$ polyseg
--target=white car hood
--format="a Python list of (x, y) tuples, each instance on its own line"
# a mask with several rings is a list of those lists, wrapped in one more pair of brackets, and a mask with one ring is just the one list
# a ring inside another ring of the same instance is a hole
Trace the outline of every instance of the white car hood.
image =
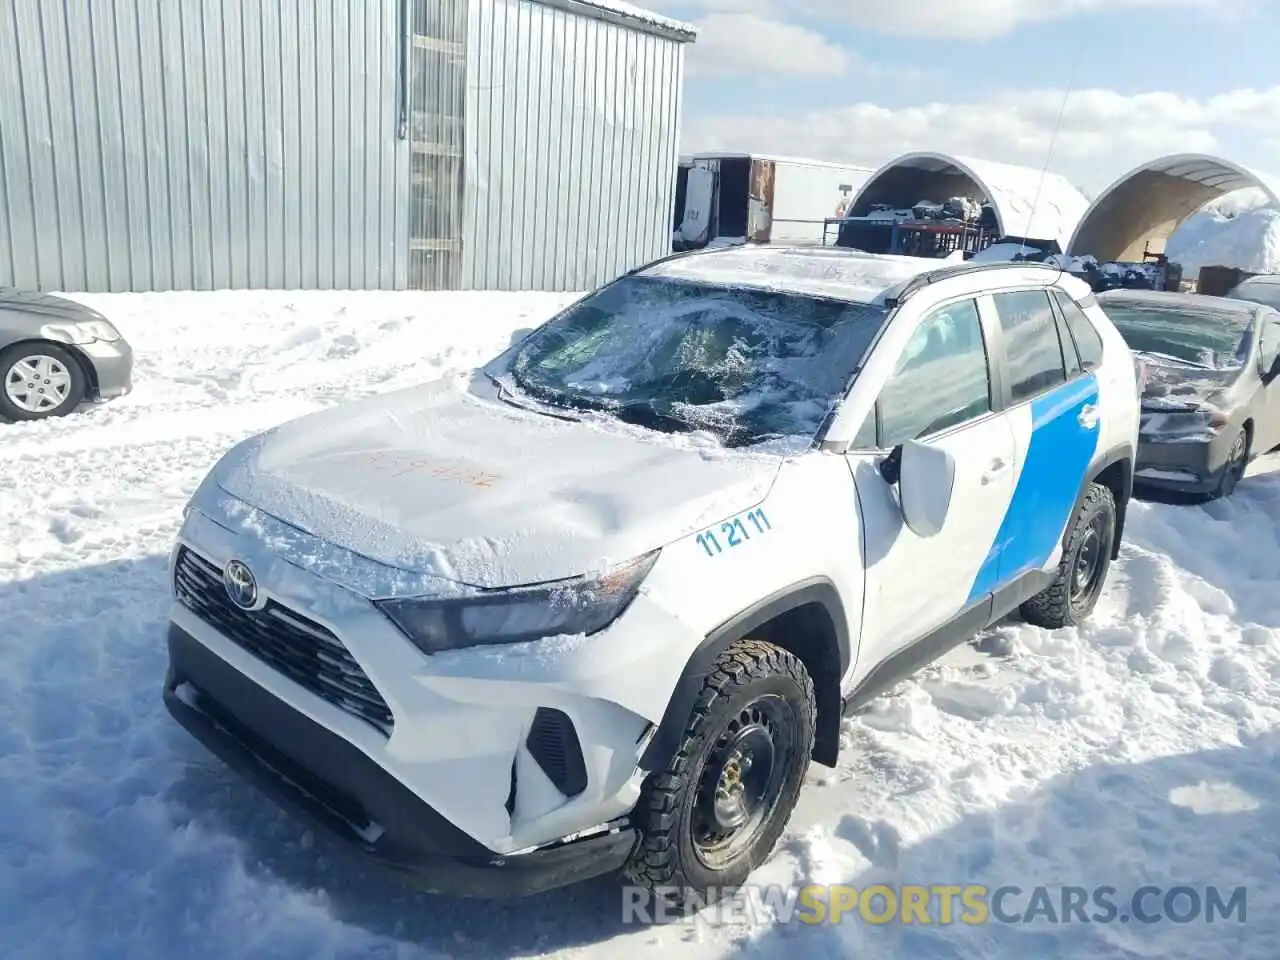
[(450, 381), (438, 382), (347, 404), (292, 421), (238, 445), (216, 467), (213, 479), (229, 495), (305, 533), (397, 569), (477, 587), (513, 586), (598, 572), (696, 531), (762, 500), (778, 472), (782, 456), (695, 447), (686, 439), (613, 424), (568, 422), (466, 392)]

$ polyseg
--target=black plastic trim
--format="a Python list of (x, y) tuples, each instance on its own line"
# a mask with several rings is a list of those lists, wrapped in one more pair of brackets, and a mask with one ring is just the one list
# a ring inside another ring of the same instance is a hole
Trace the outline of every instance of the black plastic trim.
[(572, 720), (563, 712), (554, 708), (538, 707), (526, 738), (526, 747), (534, 760), (557, 789), (569, 799), (584, 792), (588, 784), (588, 777), (580, 741)]
[[(850, 667), (852, 653), (847, 620), (840, 595), (832, 582), (824, 577), (815, 577), (796, 583), (765, 598), (723, 623), (708, 634), (689, 659), (665, 710), (664, 715), (640, 760), (639, 767), (647, 773), (665, 768), (678, 751), (685, 728), (702, 687), (720, 653), (734, 642), (748, 636), (765, 623), (793, 610), (812, 604), (820, 605), (826, 612), (834, 627), (838, 658), (836, 676), (825, 680), (833, 681), (835, 691), (830, 713), (836, 718), (831, 730), (821, 726), (814, 756), (833, 756), (839, 734), (839, 683)], [(819, 716), (825, 716), (822, 692), (817, 691), (819, 696)], [(825, 678), (814, 677), (815, 686)]]
[[(637, 842), (634, 829), (623, 820), (610, 825), (609, 831), (517, 855), (496, 854), (459, 829), (352, 744), (312, 720), (243, 675), (179, 627), (171, 623), (168, 638), (170, 663), (164, 686), (164, 702), (171, 715), (204, 746), (282, 806), (292, 809), (333, 833), (411, 887), (451, 895), (482, 898), (519, 897), (564, 886), (617, 871), (629, 857)], [(384, 832), (371, 842), (366, 828), (376, 823)]]

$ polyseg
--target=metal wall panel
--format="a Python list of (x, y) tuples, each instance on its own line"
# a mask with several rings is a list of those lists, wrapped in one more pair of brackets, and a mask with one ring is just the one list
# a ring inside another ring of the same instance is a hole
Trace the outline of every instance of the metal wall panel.
[(643, 262), (669, 252), (680, 117), (684, 46), (678, 41), (528, 0), (470, 0), (467, 40), (467, 92), (465, 137), (466, 189), (462, 212), (462, 287), (484, 289), (576, 291), (592, 288)]
[(96, 291), (232, 288), (402, 288), (408, 284), (409, 141), (397, 137), (403, 29), (395, 0), (4, 0), (0, 4), (0, 284), (47, 290)]

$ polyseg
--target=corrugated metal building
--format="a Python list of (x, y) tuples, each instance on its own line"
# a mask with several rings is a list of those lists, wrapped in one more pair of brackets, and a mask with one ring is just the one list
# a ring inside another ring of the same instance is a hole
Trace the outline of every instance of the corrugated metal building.
[(692, 28), (614, 0), (8, 0), (0, 4), (0, 285), (85, 292), (231, 288), (354, 289), (586, 289), (669, 250), (682, 89), (684, 45), (694, 39)]

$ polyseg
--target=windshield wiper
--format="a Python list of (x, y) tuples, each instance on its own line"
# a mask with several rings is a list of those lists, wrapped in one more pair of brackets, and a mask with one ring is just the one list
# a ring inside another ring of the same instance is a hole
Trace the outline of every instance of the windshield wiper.
[(1134, 351), (1140, 355), (1150, 357), (1154, 359), (1168, 361), (1177, 364), (1187, 366), (1198, 369), (1210, 370), (1215, 369), (1213, 365), (1190, 360), (1180, 357), (1154, 351)]
[(546, 401), (536, 400), (537, 406), (532, 406), (518, 401), (515, 395), (506, 382), (490, 373), (486, 372), (486, 376), (497, 389), (499, 400), (509, 405), (528, 412), (532, 412), (542, 415), (569, 422), (580, 422), (580, 418), (568, 413), (553, 412), (546, 406), (555, 406), (559, 409), (565, 409)]
[(600, 411), (611, 414), (620, 420), (649, 429), (670, 433), (685, 433), (696, 432), (699, 428), (689, 421), (671, 413), (658, 410), (653, 404), (645, 402), (634, 402), (621, 404), (611, 408), (602, 407)]

